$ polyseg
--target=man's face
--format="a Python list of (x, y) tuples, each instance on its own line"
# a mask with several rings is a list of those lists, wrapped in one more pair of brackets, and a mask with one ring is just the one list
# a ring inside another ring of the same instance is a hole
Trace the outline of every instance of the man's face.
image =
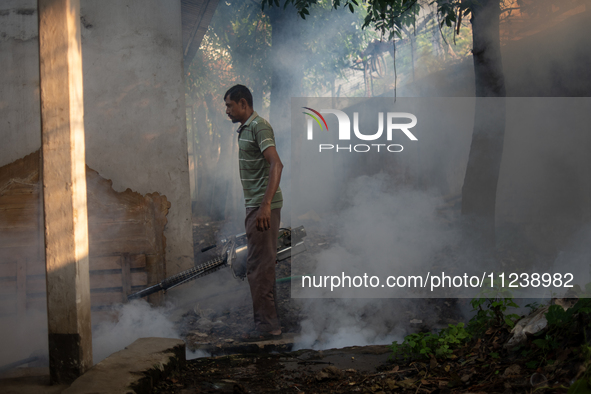
[(247, 107), (245, 99), (242, 99), (238, 102), (232, 101), (228, 95), (225, 99), (226, 113), (230, 119), (234, 123), (238, 123), (238, 122), (242, 123), (247, 119), (244, 119), (246, 115), (246, 111)]

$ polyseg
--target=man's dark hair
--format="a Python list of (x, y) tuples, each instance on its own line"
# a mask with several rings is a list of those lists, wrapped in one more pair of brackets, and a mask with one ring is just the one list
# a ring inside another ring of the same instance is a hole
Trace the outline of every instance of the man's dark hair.
[(253, 100), (252, 95), (250, 91), (246, 86), (238, 84), (232, 87), (226, 92), (224, 96), (224, 100), (229, 96), (230, 100), (234, 101), (238, 103), (243, 97), (250, 108), (254, 107), (253, 106)]

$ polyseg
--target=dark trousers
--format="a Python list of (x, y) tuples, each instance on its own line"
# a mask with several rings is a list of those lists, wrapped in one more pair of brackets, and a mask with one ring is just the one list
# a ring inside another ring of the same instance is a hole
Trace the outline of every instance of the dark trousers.
[(280, 329), (280, 323), (277, 315), (276, 298), (275, 272), (277, 249), (277, 243), (280, 221), (280, 208), (271, 210), (271, 228), (265, 231), (257, 231), (256, 226), (256, 218), (259, 208), (246, 208), (245, 226), (248, 246), (247, 267), (247, 276), (253, 303), (254, 320), (256, 329), (262, 332), (268, 332)]

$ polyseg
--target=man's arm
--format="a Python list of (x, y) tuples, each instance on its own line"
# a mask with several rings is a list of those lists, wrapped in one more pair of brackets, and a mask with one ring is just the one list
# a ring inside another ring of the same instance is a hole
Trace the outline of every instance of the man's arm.
[(283, 165), (277, 152), (275, 146), (271, 146), (263, 151), (263, 155), (266, 161), (270, 164), (269, 177), (269, 181), (260, 207), (256, 219), (256, 226), (257, 230), (262, 231), (268, 230), (271, 225), (271, 208), (270, 208), (272, 200), (279, 186)]

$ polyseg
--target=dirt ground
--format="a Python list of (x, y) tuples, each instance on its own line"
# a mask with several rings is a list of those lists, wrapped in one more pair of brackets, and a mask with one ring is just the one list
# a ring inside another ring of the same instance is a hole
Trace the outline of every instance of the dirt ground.
[(491, 332), (482, 339), (477, 339), (459, 350), (453, 359), (413, 361), (390, 360), (391, 350), (386, 346), (369, 346), (319, 351), (303, 350), (295, 352), (268, 354), (243, 354), (196, 359), (188, 361), (185, 367), (162, 382), (155, 388), (154, 393), (343, 393), (435, 393), (439, 394), (450, 393), (566, 393), (584, 364), (575, 360), (568, 360), (572, 354), (568, 347), (559, 351), (555, 365), (534, 369), (526, 367), (527, 358), (520, 357), (519, 353), (510, 354), (501, 352), (501, 356), (491, 357), (492, 350), (498, 350), (500, 343), (507, 338), (507, 333)]
[(359, 392), (365, 387), (382, 387), (391, 375), (391, 365), (387, 363), (390, 352), (386, 346), (368, 346), (322, 351), (302, 350), (295, 352), (276, 354), (245, 354), (190, 360), (180, 374), (172, 376), (156, 388), (155, 393), (253, 393), (274, 392), (299, 393)]
[[(527, 347), (535, 348), (531, 343), (519, 352), (511, 352), (503, 347), (510, 335), (507, 327), (491, 327), (480, 337), (474, 338), (458, 349), (448, 358), (421, 358), (419, 354), (407, 359), (391, 359), (392, 351), (388, 346), (370, 346), (325, 350), (291, 350), (301, 329), (300, 323), (308, 317), (298, 300), (290, 298), (290, 282), (286, 280), (278, 283), (278, 307), (285, 339), (280, 343), (261, 343), (248, 347), (238, 340), (241, 334), (253, 328), (248, 286), (236, 287), (232, 295), (233, 302), (225, 303), (223, 308), (214, 307), (215, 293), (203, 299), (199, 304), (183, 313), (178, 326), (190, 351), (204, 351), (208, 353), (195, 353), (199, 358), (189, 360), (179, 372), (169, 376), (155, 388), (154, 393), (375, 393), (379, 394), (392, 393), (565, 393), (585, 368), (571, 338), (564, 338), (560, 346), (545, 355), (550, 362), (533, 359)], [(443, 299), (401, 300), (388, 300), (399, 310), (409, 310), (399, 316), (398, 329), (405, 333), (425, 332), (467, 320), (462, 312), (469, 300)], [(227, 223), (203, 222), (194, 224), (196, 262), (202, 262), (214, 255), (201, 254), (199, 249), (215, 242), (221, 231), (240, 233), (241, 228), (229, 229)], [(318, 234), (308, 233), (307, 246), (312, 249), (325, 247), (329, 241)], [(277, 266), (277, 279), (288, 278), (291, 274), (288, 260)]]
[[(280, 353), (248, 353), (225, 356), (199, 358), (191, 360), (178, 372), (168, 377), (155, 388), (154, 393), (355, 393), (437, 393), (479, 393), (566, 393), (588, 365), (567, 338), (562, 346), (546, 355), (552, 363), (526, 356), (521, 352), (509, 352), (502, 347), (509, 337), (509, 330), (490, 328), (482, 337), (473, 339), (457, 350), (448, 358), (427, 358), (416, 355), (407, 359), (392, 359), (392, 350), (387, 346), (369, 346), (317, 351), (308, 350)], [(532, 362), (540, 366), (531, 367)], [(584, 390), (575, 393), (589, 393)]]

